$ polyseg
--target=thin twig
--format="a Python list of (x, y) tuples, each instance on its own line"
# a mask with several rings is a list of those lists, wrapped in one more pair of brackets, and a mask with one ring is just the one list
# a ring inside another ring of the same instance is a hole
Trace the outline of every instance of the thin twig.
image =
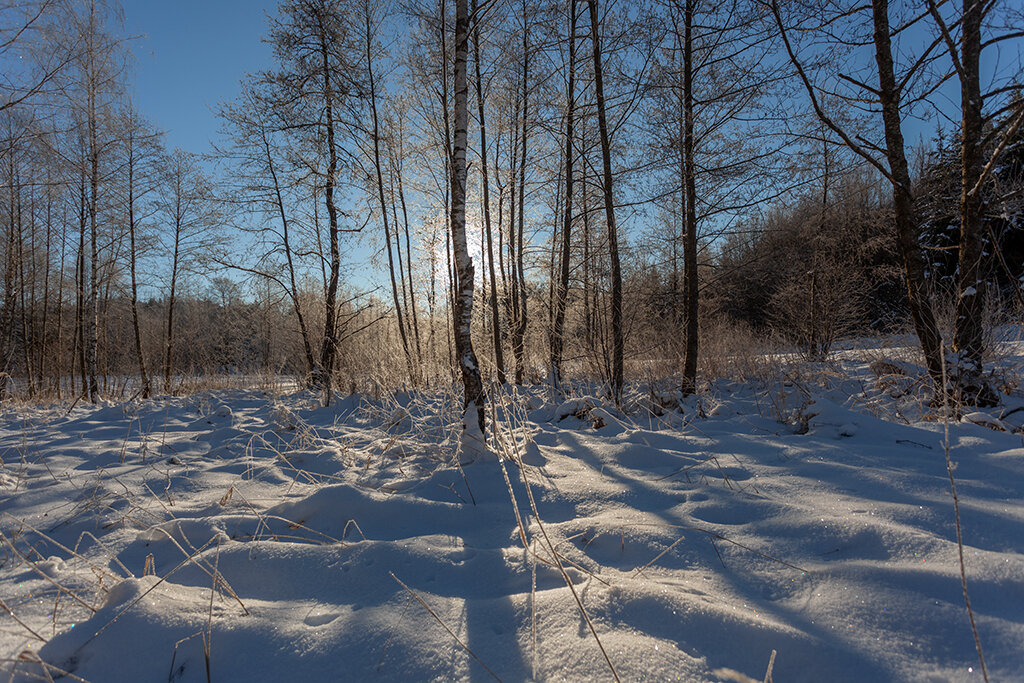
[(621, 682), (616, 670), (602, 643), (594, 625), (588, 614), (576, 589), (565, 569), (553, 544), (547, 534), (546, 529), (540, 517), (527, 475), (526, 468), (519, 451), (518, 445), (513, 438), (512, 444), (516, 462), (519, 466), (531, 509), (544, 542), (547, 546), (564, 581), (569, 588), (585, 621), (595, 640), (609, 668), (616, 683)]
[(946, 364), (942, 363), (942, 368), (944, 412), (943, 416), (944, 432), (944, 450), (946, 467), (951, 489), (954, 506), (961, 584), (965, 603), (984, 681), (989, 682), (986, 664), (968, 592), (963, 549), (963, 540), (958, 498), (950, 453), (949, 422), (950, 409), (949, 404), (949, 390), (946, 375)]
[(67, 594), (78, 603), (93, 613), (97, 612), (96, 608), (90, 605), (83, 599), (69, 589), (59, 583), (39, 568), (19, 551), (15, 546), (13, 541), (9, 539), (0, 531), (0, 541), (6, 542), (9, 546), (14, 554), (31, 570), (43, 579), (51, 584), (60, 591)]
[(212, 637), (212, 626), (214, 598), (216, 594), (219, 575), (219, 558), (221, 545), (219, 536), (216, 551), (208, 612), (208, 618), (206, 631), (203, 637), (203, 648), (207, 683), (212, 683), (210, 667), (211, 667)]
[(773, 679), (772, 674), (777, 652), (773, 649), (771, 653), (768, 665), (764, 679), (763, 683), (773, 683)]
[(19, 618), (7, 604), (0, 598), (0, 607), (5, 611), (20, 625), (28, 631), (33, 636), (43, 642), (47, 642), (45, 638), (40, 635)]
[(407, 591), (411, 597), (418, 601), (431, 615), (437, 621), (438, 621), (460, 646), (469, 654), (496, 680), (500, 682), (502, 680), (492, 671), (482, 661), (448, 626), (424, 600), (397, 577), (394, 573), (389, 571), (389, 575)]
[(404, 618), (413, 599), (411, 596), (407, 601), (401, 614), (393, 626), (390, 634), (381, 653), (381, 657), (377, 666), (377, 671), (379, 672), (384, 662), (384, 658), (397, 630)]

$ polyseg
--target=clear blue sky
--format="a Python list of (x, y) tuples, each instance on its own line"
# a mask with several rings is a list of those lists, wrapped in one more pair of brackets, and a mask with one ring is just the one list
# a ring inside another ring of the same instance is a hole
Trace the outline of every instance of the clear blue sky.
[(168, 135), (168, 148), (180, 147), (191, 152), (202, 153), (209, 150), (209, 142), (216, 137), (218, 123), (211, 110), (220, 102), (235, 97), (239, 90), (239, 82), (247, 74), (267, 67), (271, 54), (270, 47), (261, 41), (266, 31), (266, 13), (276, 11), (276, 0), (123, 0), (126, 34), (138, 37), (130, 43), (135, 59), (135, 105), (145, 116)]

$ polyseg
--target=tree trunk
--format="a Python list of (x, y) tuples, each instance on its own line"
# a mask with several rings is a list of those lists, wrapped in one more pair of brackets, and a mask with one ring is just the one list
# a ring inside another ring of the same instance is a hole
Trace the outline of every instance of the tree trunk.
[(490, 290), (490, 304), (492, 320), (492, 330), (495, 359), (499, 384), (505, 384), (506, 380), (497, 289), (497, 280), (495, 270), (490, 206), (490, 195), (488, 165), (488, 153), (486, 133), (486, 122), (481, 71), (481, 60), (479, 19), (476, 0), (473, 0), (473, 8), (474, 21), (473, 32), (476, 96), (480, 130), (481, 178), (486, 248), (489, 268)]
[(683, 93), (684, 125), (683, 148), (685, 200), (684, 283), (686, 318), (684, 368), (681, 390), (684, 396), (694, 393), (697, 387), (696, 383), (698, 350), (698, 328), (699, 294), (697, 264), (697, 234), (694, 147), (693, 49), (692, 40), (694, 0), (685, 0), (684, 20), (683, 69)]
[(577, 5), (576, 0), (570, 0), (569, 54), (566, 121), (564, 149), (565, 159), (565, 191), (563, 224), (561, 238), (560, 266), (557, 291), (555, 296), (551, 346), (551, 374), (554, 387), (558, 389), (561, 384), (561, 368), (564, 345), (564, 326), (569, 286), (571, 235), (573, 216), (574, 186), (573, 164), (574, 160), (575, 73), (576, 47), (576, 23)]
[(481, 436), (485, 433), (485, 397), (480, 372), (471, 338), (474, 286), (474, 268), (468, 249), (466, 233), (466, 187), (467, 177), (466, 156), (468, 124), (468, 89), (467, 64), (469, 21), (467, 0), (456, 0), (456, 16), (454, 77), (454, 142), (452, 158), (451, 215), (453, 246), (458, 274), (459, 291), (455, 304), (455, 339), (458, 360), (463, 380), (466, 415), (463, 426), (469, 427), (469, 411), (475, 409), (477, 426)]
[(135, 210), (135, 172), (136, 168), (135, 147), (135, 131), (130, 122), (127, 141), (128, 165), (128, 213), (129, 237), (130, 304), (136, 356), (139, 365), (140, 379), (142, 385), (140, 394), (143, 399), (148, 399), (152, 392), (151, 381), (148, 374), (142, 347), (141, 335), (138, 310), (137, 277), (136, 267), (137, 263), (136, 223)]
[(520, 112), (521, 102), (518, 94), (514, 99), (510, 132), (510, 153), (508, 163), (509, 219), (504, 236), (508, 259), (507, 268), (507, 277), (504, 271), (503, 276), (508, 292), (506, 299), (506, 316), (509, 320), (510, 338), (515, 367), (514, 376), (517, 383), (521, 382), (519, 347), (517, 343), (517, 334), (521, 309), (519, 301), (520, 293), (519, 280), (517, 274), (517, 213), (517, 188), (520, 135)]
[(528, 9), (524, 0), (523, 5), (524, 30), (523, 34), (522, 105), (522, 122), (519, 173), (519, 190), (518, 199), (519, 203), (518, 228), (516, 232), (516, 257), (513, 276), (517, 283), (519, 309), (516, 316), (516, 323), (513, 333), (513, 347), (516, 363), (516, 384), (523, 384), (525, 377), (526, 353), (525, 342), (528, 320), (528, 298), (525, 278), (524, 257), (525, 202), (527, 150), (529, 121), (529, 36)]
[(88, 217), (85, 168), (83, 164), (80, 173), (79, 200), (79, 234), (78, 257), (76, 267), (77, 272), (76, 327), (76, 334), (77, 356), (81, 380), (81, 397), (87, 397), (88, 387), (88, 369), (85, 350), (85, 331), (86, 301), (85, 280), (86, 276), (85, 263), (86, 233), (88, 226)]
[[(416, 348), (416, 359), (422, 368), (423, 356), (417, 310), (412, 265), (412, 256), (408, 212), (405, 197), (401, 161), (396, 161), (395, 173), (397, 177), (398, 194), (403, 216), (403, 227), (406, 249), (406, 257), (407, 283), (409, 300), (408, 317), (411, 318)], [(401, 149), (397, 155), (400, 159), (402, 155)]]
[(43, 286), (42, 319), (41, 324), (40, 345), (36, 371), (38, 386), (44, 390), (47, 385), (46, 379), (47, 367), (50, 361), (48, 353), (49, 329), (51, 268), (52, 262), (53, 231), (52, 210), (53, 206), (52, 185), (52, 179), (47, 172), (46, 209), (46, 242)]
[[(411, 277), (406, 277), (406, 264), (411, 264), (412, 254), (410, 248), (403, 254), (401, 225), (403, 224), (398, 215), (399, 195), (396, 185), (396, 177), (399, 171), (395, 159), (398, 153), (394, 148), (396, 136), (392, 136), (390, 140), (391, 145), (387, 159), (389, 167), (388, 190), (390, 208), (395, 237), (394, 241), (398, 279), (398, 285), (405, 313), (406, 329), (409, 339), (410, 353), (416, 368), (415, 384), (419, 384), (422, 364), (416, 320), (417, 316), (410, 293), (412, 288)], [(406, 236), (408, 239), (408, 227), (406, 223)]]
[(268, 167), (274, 187), (275, 197), (275, 203), (282, 225), (282, 238), (289, 276), (290, 294), (298, 323), (309, 375), (312, 381), (317, 366), (314, 358), (307, 325), (302, 310), (298, 294), (293, 255), (290, 238), (290, 223), (287, 217), (279, 182), (270, 147), (270, 142), (267, 138), (266, 131), (261, 122), (261, 135), (267, 160)]
[[(62, 219), (61, 246), (60, 259), (58, 271), (61, 275), (58, 280), (56, 300), (57, 314), (55, 337), (55, 344), (58, 350), (56, 356), (56, 367), (52, 369), (56, 379), (55, 385), (56, 397), (58, 401), (62, 398), (63, 364), (63, 359), (60, 351), (62, 347), (63, 317), (65, 307), (63, 299), (65, 279), (63, 275), (65, 271), (66, 255), (67, 206), (65, 204), (62, 210)], [(72, 359), (72, 384), (73, 382), (73, 357)]]
[(622, 315), (622, 284), (617, 231), (614, 206), (614, 196), (609, 133), (607, 123), (599, 35), (597, 0), (588, 0), (591, 23), (595, 85), (603, 167), (603, 188), (611, 270), (612, 363), (611, 372), (612, 396), (616, 403), (620, 403), (623, 385), (623, 365), (624, 345)]
[(445, 258), (446, 271), (448, 278), (448, 305), (445, 310), (446, 320), (447, 361), (444, 366), (451, 370), (452, 382), (456, 381), (456, 367), (459, 363), (457, 351), (454, 346), (454, 326), (458, 324), (455, 312), (458, 284), (458, 277), (452, 254), (452, 189), (453, 157), (452, 134), (450, 117), (451, 107), (449, 85), (447, 35), (447, 0), (441, 0), (439, 32), (441, 52), (441, 62), (442, 88), (439, 94), (442, 114), (445, 160), (444, 168), (445, 172), (444, 213), (446, 217)]
[(96, 374), (98, 343), (99, 308), (98, 299), (99, 292), (98, 273), (98, 217), (99, 165), (99, 156), (97, 128), (96, 95), (94, 89), (90, 87), (89, 98), (89, 202), (90, 254), (89, 285), (86, 317), (85, 358), (88, 381), (88, 399), (94, 403), (98, 400), (99, 391)]
[(895, 222), (897, 243), (903, 264), (911, 316), (920, 341), (928, 371), (936, 387), (943, 387), (944, 359), (941, 337), (936, 324), (932, 306), (926, 294), (924, 258), (917, 237), (919, 222), (915, 207), (901, 127), (900, 94), (894, 73), (887, 0), (872, 0), (875, 52), (879, 76), (879, 96), (885, 133), (886, 152), (892, 178)]
[(176, 194), (175, 227), (174, 244), (171, 268), (171, 277), (168, 301), (168, 307), (165, 337), (164, 378), (164, 391), (171, 394), (171, 376), (173, 360), (173, 351), (174, 329), (173, 320), (179, 265), (181, 233), (182, 229), (181, 206), (182, 181), (179, 175), (176, 181)]
[(410, 383), (416, 384), (416, 370), (411, 353), (396, 276), (387, 202), (385, 196), (380, 145), (380, 129), (376, 97), (375, 78), (372, 60), (372, 32), (370, 11), (370, 4), (364, 8), (366, 52), (367, 61), (366, 65), (370, 90), (369, 96), (373, 125), (374, 167), (385, 237), (391, 287), (401, 342), (406, 362)]
[[(28, 396), (35, 396), (35, 384), (33, 380), (31, 352), (35, 344), (34, 325), (34, 292), (35, 280), (34, 275), (30, 281), (26, 270), (31, 267), (33, 271), (36, 263), (29, 264), (25, 252), (25, 226), (23, 218), (21, 191), (18, 194), (17, 211), (18, 240), (17, 245), (17, 260), (19, 272), (19, 288), (21, 300), (21, 319), (23, 360)], [(34, 254), (34, 224), (30, 232), (29, 253)], [(34, 193), (29, 189), (31, 196), (29, 207), (29, 215), (34, 217)], [(21, 181), (19, 177), (18, 184), (20, 189)]]
[(873, 39), (879, 79), (878, 88), (869, 91), (878, 99), (884, 128), (886, 165), (882, 163), (829, 117), (821, 107), (812, 85), (789, 42), (777, 0), (772, 0), (771, 8), (791, 61), (803, 82), (819, 119), (840, 137), (845, 145), (885, 174), (892, 185), (894, 218), (897, 246), (902, 263), (911, 316), (921, 347), (929, 375), (936, 387), (943, 387), (945, 358), (941, 337), (935, 321), (933, 307), (926, 292), (925, 261), (918, 239), (919, 226), (901, 127), (901, 89), (895, 77), (888, 12), (888, 0), (872, 0)]
[(332, 381), (337, 352), (337, 296), (340, 274), (340, 256), (338, 215), (334, 200), (334, 192), (338, 165), (333, 115), (334, 105), (334, 97), (330, 74), (329, 54), (326, 35), (322, 31), (319, 35), (323, 74), (324, 96), (324, 118), (326, 129), (326, 142), (328, 150), (328, 167), (325, 179), (325, 201), (329, 220), (330, 272), (325, 303), (325, 325), (318, 376), (323, 389), (323, 405), (329, 405), (332, 397)]
[(980, 85), (981, 30), (983, 15), (982, 3), (975, 0), (963, 0), (960, 65), (962, 119), (961, 132), (961, 157), (960, 238), (958, 258), (959, 288), (953, 349), (957, 354), (957, 386), (961, 399), (973, 405), (990, 406), (998, 403), (998, 395), (985, 378), (983, 365), (985, 350), (984, 330), (985, 282), (982, 270), (984, 207), (981, 187), (977, 187), (984, 166), (982, 100)]
[(3, 307), (0, 311), (0, 403), (7, 398), (8, 388), (14, 357), (16, 292), (15, 287), (15, 254), (16, 250), (15, 237), (15, 198), (16, 194), (13, 151), (10, 158), (9, 181), (9, 218), (4, 269), (3, 294)]
[(590, 178), (588, 170), (589, 164), (586, 156), (589, 150), (587, 139), (587, 120), (585, 116), (581, 121), (581, 149), (584, 155), (582, 167), (581, 188), (581, 204), (583, 248), (583, 262), (582, 285), (584, 312), (584, 325), (585, 347), (591, 350), (596, 350), (593, 299), (596, 295), (596, 287), (593, 282), (593, 255), (589, 200), (589, 184)]

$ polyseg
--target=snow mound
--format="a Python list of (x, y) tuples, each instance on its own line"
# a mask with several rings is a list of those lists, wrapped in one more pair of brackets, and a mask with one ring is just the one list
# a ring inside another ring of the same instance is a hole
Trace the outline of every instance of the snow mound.
[[(175, 681), (223, 680), (264, 681), (297, 680), (609, 680), (612, 665), (621, 680), (762, 681), (774, 650), (774, 681), (975, 681), (975, 645), (964, 610), (941, 423), (886, 420), (832, 394), (804, 394), (782, 408), (803, 420), (806, 431), (781, 428), (764, 395), (739, 387), (716, 396), (708, 416), (683, 424), (681, 415), (626, 414), (592, 395), (535, 410), (498, 427), (493, 443), (523, 456), (459, 467), (454, 456), (461, 439), (481, 437), (435, 410), (445, 399), (402, 401), (418, 428), (397, 434), (389, 421), (395, 401), (375, 412), (319, 407), (302, 394), (272, 400), (240, 392), (211, 395), (207, 405), (229, 405), (233, 425), (209, 427), (184, 399), (139, 404), (133, 415), (107, 406), (83, 406), (31, 424), (0, 423), (0, 454), (34, 445), (18, 466), (18, 491), (0, 488), (1, 594), (12, 613), (0, 613), (0, 669), (14, 680)], [(1019, 437), (962, 421), (950, 425), (972, 603), (992, 680), (1024, 680), (1024, 596), (1019, 589), (1024, 560), (1024, 454)], [(171, 456), (189, 467), (168, 467)]]
[(286, 406), (280, 404), (273, 407), (270, 413), (270, 417), (276, 429), (280, 431), (294, 431), (300, 422), (294, 412)]
[(974, 411), (966, 414), (962, 416), (961, 421), (990, 428), (999, 431), (1010, 431), (1004, 423), (996, 417), (984, 412), (978, 411)]

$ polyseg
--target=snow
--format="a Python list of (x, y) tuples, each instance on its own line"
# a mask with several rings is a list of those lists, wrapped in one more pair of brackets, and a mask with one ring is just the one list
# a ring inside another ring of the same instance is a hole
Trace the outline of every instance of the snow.
[(996, 417), (987, 413), (979, 411), (975, 411), (963, 415), (961, 419), (964, 421), (1002, 431), (1007, 431), (1006, 425)]
[(493, 459), (493, 454), (487, 443), (487, 438), (481, 429), (477, 416), (479, 412), (475, 402), (470, 402), (467, 406), (461, 421), (462, 431), (459, 447), (459, 462), (463, 465), (468, 465), (478, 460)]
[[(622, 680), (762, 680), (774, 650), (774, 681), (980, 681), (977, 656), (963, 601), (941, 422), (925, 420), (927, 408), (896, 386), (914, 368), (888, 361), (889, 375), (849, 363), (857, 374), (826, 383), (782, 380), (758, 386), (721, 382), (677, 411), (644, 410), (656, 392), (635, 388), (621, 411), (587, 389), (562, 401), (539, 387), (497, 397), (498, 436), (485, 446), (453, 397), (403, 394), (373, 399), (349, 396), (324, 409), (312, 392), (273, 395), (241, 390), (133, 403), (67, 407), (21, 406), (0, 415), (0, 593), (7, 608), (0, 611), (0, 669), (17, 680), (36, 680), (65, 671), (88, 681), (207, 681), (242, 680), (610, 680), (604, 651)], [(994, 415), (969, 414), (948, 425), (962, 516), (971, 601), (992, 680), (1024, 679), (1024, 441)], [(461, 468), (471, 441), (478, 457)]]

